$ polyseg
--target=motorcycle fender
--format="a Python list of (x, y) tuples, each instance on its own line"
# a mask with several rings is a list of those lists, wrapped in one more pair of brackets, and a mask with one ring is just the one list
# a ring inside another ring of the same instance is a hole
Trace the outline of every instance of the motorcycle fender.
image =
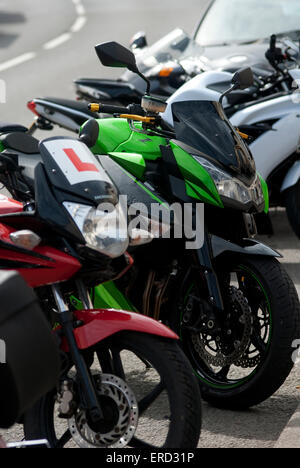
[(132, 331), (154, 335), (169, 339), (178, 340), (178, 336), (166, 326), (150, 318), (137, 313), (122, 311), (111, 309), (97, 309), (99, 310), (81, 311), (75, 311), (74, 314), (78, 320), (83, 322), (84, 325), (74, 330), (74, 332), (78, 347), (83, 350), (91, 347), (103, 340), (122, 331)]
[(233, 243), (216, 236), (212, 236), (211, 243), (213, 255), (214, 258), (218, 258), (222, 255), (231, 254), (240, 254), (248, 256), (264, 256), (282, 258), (282, 255), (276, 251), (264, 244), (260, 242), (256, 241), (252, 239), (243, 239), (241, 244), (239, 245)]
[(300, 179), (300, 159), (293, 164), (293, 165), (287, 173), (285, 177), (281, 188), (281, 192), (283, 192), (288, 189), (296, 185)]

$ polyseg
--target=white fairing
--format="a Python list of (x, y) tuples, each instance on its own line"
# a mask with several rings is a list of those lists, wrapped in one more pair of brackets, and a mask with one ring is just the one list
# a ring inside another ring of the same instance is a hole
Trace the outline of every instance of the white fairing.
[(43, 144), (62, 171), (70, 184), (73, 185), (90, 181), (98, 181), (110, 183), (111, 182), (104, 170), (95, 157), (87, 147), (86, 145), (79, 141), (64, 138), (64, 139), (45, 140)]
[(282, 192), (293, 186), (297, 184), (300, 179), (300, 160), (299, 160), (294, 163), (294, 164), (290, 169), (286, 175), (281, 188), (281, 192)]
[[(209, 71), (196, 76), (178, 89), (168, 100), (168, 106), (166, 111), (162, 115), (163, 119), (170, 125), (173, 127), (172, 104), (176, 102), (191, 101), (218, 101), (220, 97), (220, 93), (210, 89), (207, 87), (224, 82), (231, 82), (233, 75), (226, 72)], [(226, 106), (226, 99), (224, 103)]]
[(258, 171), (264, 179), (267, 179), (271, 172), (286, 159), (299, 150), (300, 144), (300, 104), (295, 101), (293, 95), (289, 95), (278, 99), (272, 99), (263, 103), (253, 105), (235, 114), (231, 119), (232, 124), (238, 127), (242, 125), (252, 124), (270, 120), (278, 120), (272, 127), (270, 131), (266, 132), (250, 145), (252, 153), (254, 157)]

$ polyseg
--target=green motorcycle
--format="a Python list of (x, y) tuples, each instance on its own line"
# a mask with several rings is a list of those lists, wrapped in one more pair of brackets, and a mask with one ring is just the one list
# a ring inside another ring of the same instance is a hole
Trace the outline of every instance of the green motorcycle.
[[(166, 219), (168, 210), (173, 233), (179, 224), (185, 224), (171, 208), (175, 204), (183, 206), (192, 204), (192, 232), (202, 231), (202, 246), (187, 248), (186, 238), (164, 238), (165, 223), (147, 219), (147, 214), (140, 213), (139, 222), (150, 229), (156, 240), (131, 252), (136, 264), (122, 280), (100, 286), (93, 291), (95, 306), (109, 306), (135, 310), (165, 322), (180, 335), (183, 348), (189, 358), (201, 386), (204, 399), (220, 408), (243, 409), (259, 403), (271, 396), (283, 383), (293, 367), (292, 356), (294, 340), (300, 337), (299, 300), (293, 283), (277, 259), (281, 255), (254, 239), (256, 233), (255, 216), (259, 213), (268, 211), (268, 190), (266, 184), (256, 172), (254, 161), (242, 135), (232, 127), (224, 113), (221, 102), (180, 102), (172, 105), (175, 129), (168, 127), (158, 115), (165, 110), (166, 104), (150, 96), (147, 91), (141, 106), (134, 105), (124, 109), (92, 103), (89, 110), (114, 114), (114, 118), (97, 120), (98, 141), (92, 150), (100, 159), (122, 194), (127, 196), (129, 206), (136, 202), (147, 208), (149, 214), (153, 204), (160, 207), (162, 219)], [(102, 64), (108, 66), (124, 66), (139, 74), (133, 54), (116, 43), (107, 43), (95, 47)], [(232, 89), (248, 87), (251, 74), (248, 69), (235, 74)], [(197, 208), (201, 202), (206, 208), (199, 227)], [(95, 127), (91, 120), (88, 125)]]
[[(169, 325), (180, 336), (183, 349), (189, 358), (202, 389), (203, 398), (219, 407), (241, 409), (256, 405), (272, 395), (283, 383), (293, 367), (293, 344), (300, 336), (300, 311), (297, 293), (291, 280), (277, 259), (280, 255), (270, 248), (254, 240), (256, 233), (255, 216), (268, 211), (268, 190), (266, 184), (256, 172), (255, 163), (241, 133), (232, 127), (224, 113), (221, 102), (179, 102), (172, 105), (174, 128), (170, 128), (159, 115), (166, 107), (165, 103), (150, 96), (149, 83), (141, 106), (134, 104), (126, 108), (97, 104), (90, 105), (90, 111), (113, 114), (113, 118), (90, 120), (82, 127), (81, 134), (126, 199), (132, 232), (132, 245), (130, 252), (134, 259), (134, 266), (121, 278), (93, 289), (91, 296), (95, 308), (108, 307), (137, 311)], [(33, 171), (37, 155), (29, 157), (30, 152), (39, 152), (34, 148), (24, 148), (21, 137), (13, 137), (14, 164), (23, 169), (11, 184), (14, 197), (30, 203)], [(103, 65), (125, 67), (141, 76), (132, 53), (116, 43), (105, 43), (95, 48)], [(235, 75), (231, 89), (246, 88), (252, 83), (250, 70), (243, 70)], [(82, 219), (79, 212), (78, 223), (84, 223), (88, 240), (90, 217)], [(135, 226), (146, 233), (143, 239), (135, 238)], [(73, 306), (81, 308), (78, 298), (72, 297)]]

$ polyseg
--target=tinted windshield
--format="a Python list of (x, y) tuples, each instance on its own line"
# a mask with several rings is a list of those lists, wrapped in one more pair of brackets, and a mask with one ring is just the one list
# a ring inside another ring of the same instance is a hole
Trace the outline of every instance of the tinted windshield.
[(202, 46), (229, 44), (236, 42), (249, 42), (268, 37), (273, 34), (280, 34), (300, 29), (300, 0), (215, 0), (215, 1), (205, 17), (195, 38), (196, 42)]
[(203, 157), (214, 162), (217, 162), (242, 180), (246, 183), (251, 184), (256, 173), (256, 167), (252, 156), (243, 141), (233, 130), (224, 113), (222, 106), (218, 102), (202, 101), (186, 101), (174, 103), (172, 107), (174, 122), (174, 126), (177, 140), (191, 147), (191, 154), (193, 148)]

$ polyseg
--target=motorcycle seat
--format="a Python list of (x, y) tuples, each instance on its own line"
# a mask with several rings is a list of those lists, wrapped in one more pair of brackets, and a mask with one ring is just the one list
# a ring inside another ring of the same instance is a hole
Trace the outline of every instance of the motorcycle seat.
[(17, 132), (13, 132), (5, 135), (1, 137), (1, 141), (5, 148), (13, 150), (27, 154), (32, 154), (39, 153), (39, 140), (26, 133)]
[(95, 113), (91, 112), (88, 108), (88, 106), (86, 102), (80, 102), (78, 101), (59, 98), (48, 98), (48, 97), (44, 99), (44, 100), (55, 105), (59, 105), (76, 111), (81, 112), (94, 118), (95, 118)]
[(22, 125), (19, 124), (0, 122), (0, 133), (4, 133), (19, 132), (27, 132), (28, 130), (27, 128)]

